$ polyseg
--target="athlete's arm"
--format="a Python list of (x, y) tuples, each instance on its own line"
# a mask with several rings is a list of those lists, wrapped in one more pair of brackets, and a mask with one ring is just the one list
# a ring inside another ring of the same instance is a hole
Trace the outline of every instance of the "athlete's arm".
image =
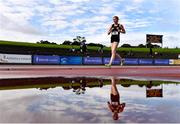
[(110, 102), (107, 102), (108, 106), (108, 108), (111, 110), (109, 111), (113, 111), (112, 104), (111, 106)]
[(125, 35), (126, 31), (123, 25), (120, 25), (120, 33), (124, 33)]
[(126, 105), (127, 104), (123, 103), (119, 105), (119, 112), (123, 112), (124, 108)]
[(112, 25), (111, 25), (108, 31), (108, 36), (112, 31)]

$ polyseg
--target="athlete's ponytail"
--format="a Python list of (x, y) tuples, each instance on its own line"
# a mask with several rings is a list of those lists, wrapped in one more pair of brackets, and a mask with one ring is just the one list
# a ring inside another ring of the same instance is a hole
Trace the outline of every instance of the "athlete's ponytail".
[(115, 18), (118, 20), (119, 20), (119, 17), (117, 16), (112, 17)]

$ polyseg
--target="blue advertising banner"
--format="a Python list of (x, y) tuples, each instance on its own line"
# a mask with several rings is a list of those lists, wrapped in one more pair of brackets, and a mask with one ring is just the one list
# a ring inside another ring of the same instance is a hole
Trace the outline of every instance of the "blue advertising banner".
[(65, 65), (81, 65), (82, 63), (82, 57), (76, 56), (61, 56), (60, 59), (60, 64)]
[(36, 64), (59, 64), (60, 62), (60, 57), (56, 55), (52, 56), (42, 55), (34, 55), (33, 58), (33, 63)]
[(153, 63), (153, 59), (139, 59), (139, 64), (142, 65), (152, 65)]
[(96, 64), (103, 64), (102, 59), (101, 57), (83, 57), (83, 64), (93, 64), (91, 65)]
[(138, 59), (136, 58), (125, 58), (124, 64), (127, 65), (138, 65)]
[(154, 64), (159, 65), (169, 65), (169, 59), (155, 59), (154, 62)]
[[(110, 60), (110, 58), (106, 57), (104, 58), (103, 59), (103, 64), (108, 64)], [(112, 63), (113, 65), (117, 65), (120, 64), (120, 59), (115, 59)]]

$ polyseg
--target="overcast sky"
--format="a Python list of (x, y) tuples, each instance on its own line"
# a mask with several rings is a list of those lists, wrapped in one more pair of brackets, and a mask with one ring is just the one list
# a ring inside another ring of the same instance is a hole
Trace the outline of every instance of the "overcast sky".
[(78, 35), (85, 36), (88, 42), (101, 43), (106, 45), (110, 45), (110, 38), (107, 34), (107, 28), (111, 25), (113, 16), (116, 15), (120, 17), (120, 23), (124, 25), (128, 34), (121, 34), (121, 45), (127, 43), (132, 45), (145, 44), (146, 40), (146, 34), (149, 33), (164, 35), (164, 47), (180, 47), (180, 0), (0, 0), (0, 39), (3, 40), (24, 41), (31, 42), (36, 42), (40, 40), (47, 40), (58, 43), (61, 43), (65, 40), (71, 40)]

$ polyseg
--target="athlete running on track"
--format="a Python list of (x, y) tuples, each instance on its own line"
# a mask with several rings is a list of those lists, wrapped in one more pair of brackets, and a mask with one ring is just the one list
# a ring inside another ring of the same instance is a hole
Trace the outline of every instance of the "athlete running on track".
[(113, 18), (113, 22), (114, 22), (110, 27), (108, 31), (108, 35), (112, 34), (111, 35), (111, 58), (109, 64), (106, 64), (107, 67), (111, 67), (113, 61), (116, 57), (120, 58), (121, 62), (121, 65), (123, 65), (123, 61), (124, 61), (121, 56), (117, 53), (116, 54), (116, 50), (120, 41), (120, 33), (124, 33), (125, 34), (126, 32), (123, 25), (121, 24), (119, 24), (119, 18), (118, 16), (114, 16)]

